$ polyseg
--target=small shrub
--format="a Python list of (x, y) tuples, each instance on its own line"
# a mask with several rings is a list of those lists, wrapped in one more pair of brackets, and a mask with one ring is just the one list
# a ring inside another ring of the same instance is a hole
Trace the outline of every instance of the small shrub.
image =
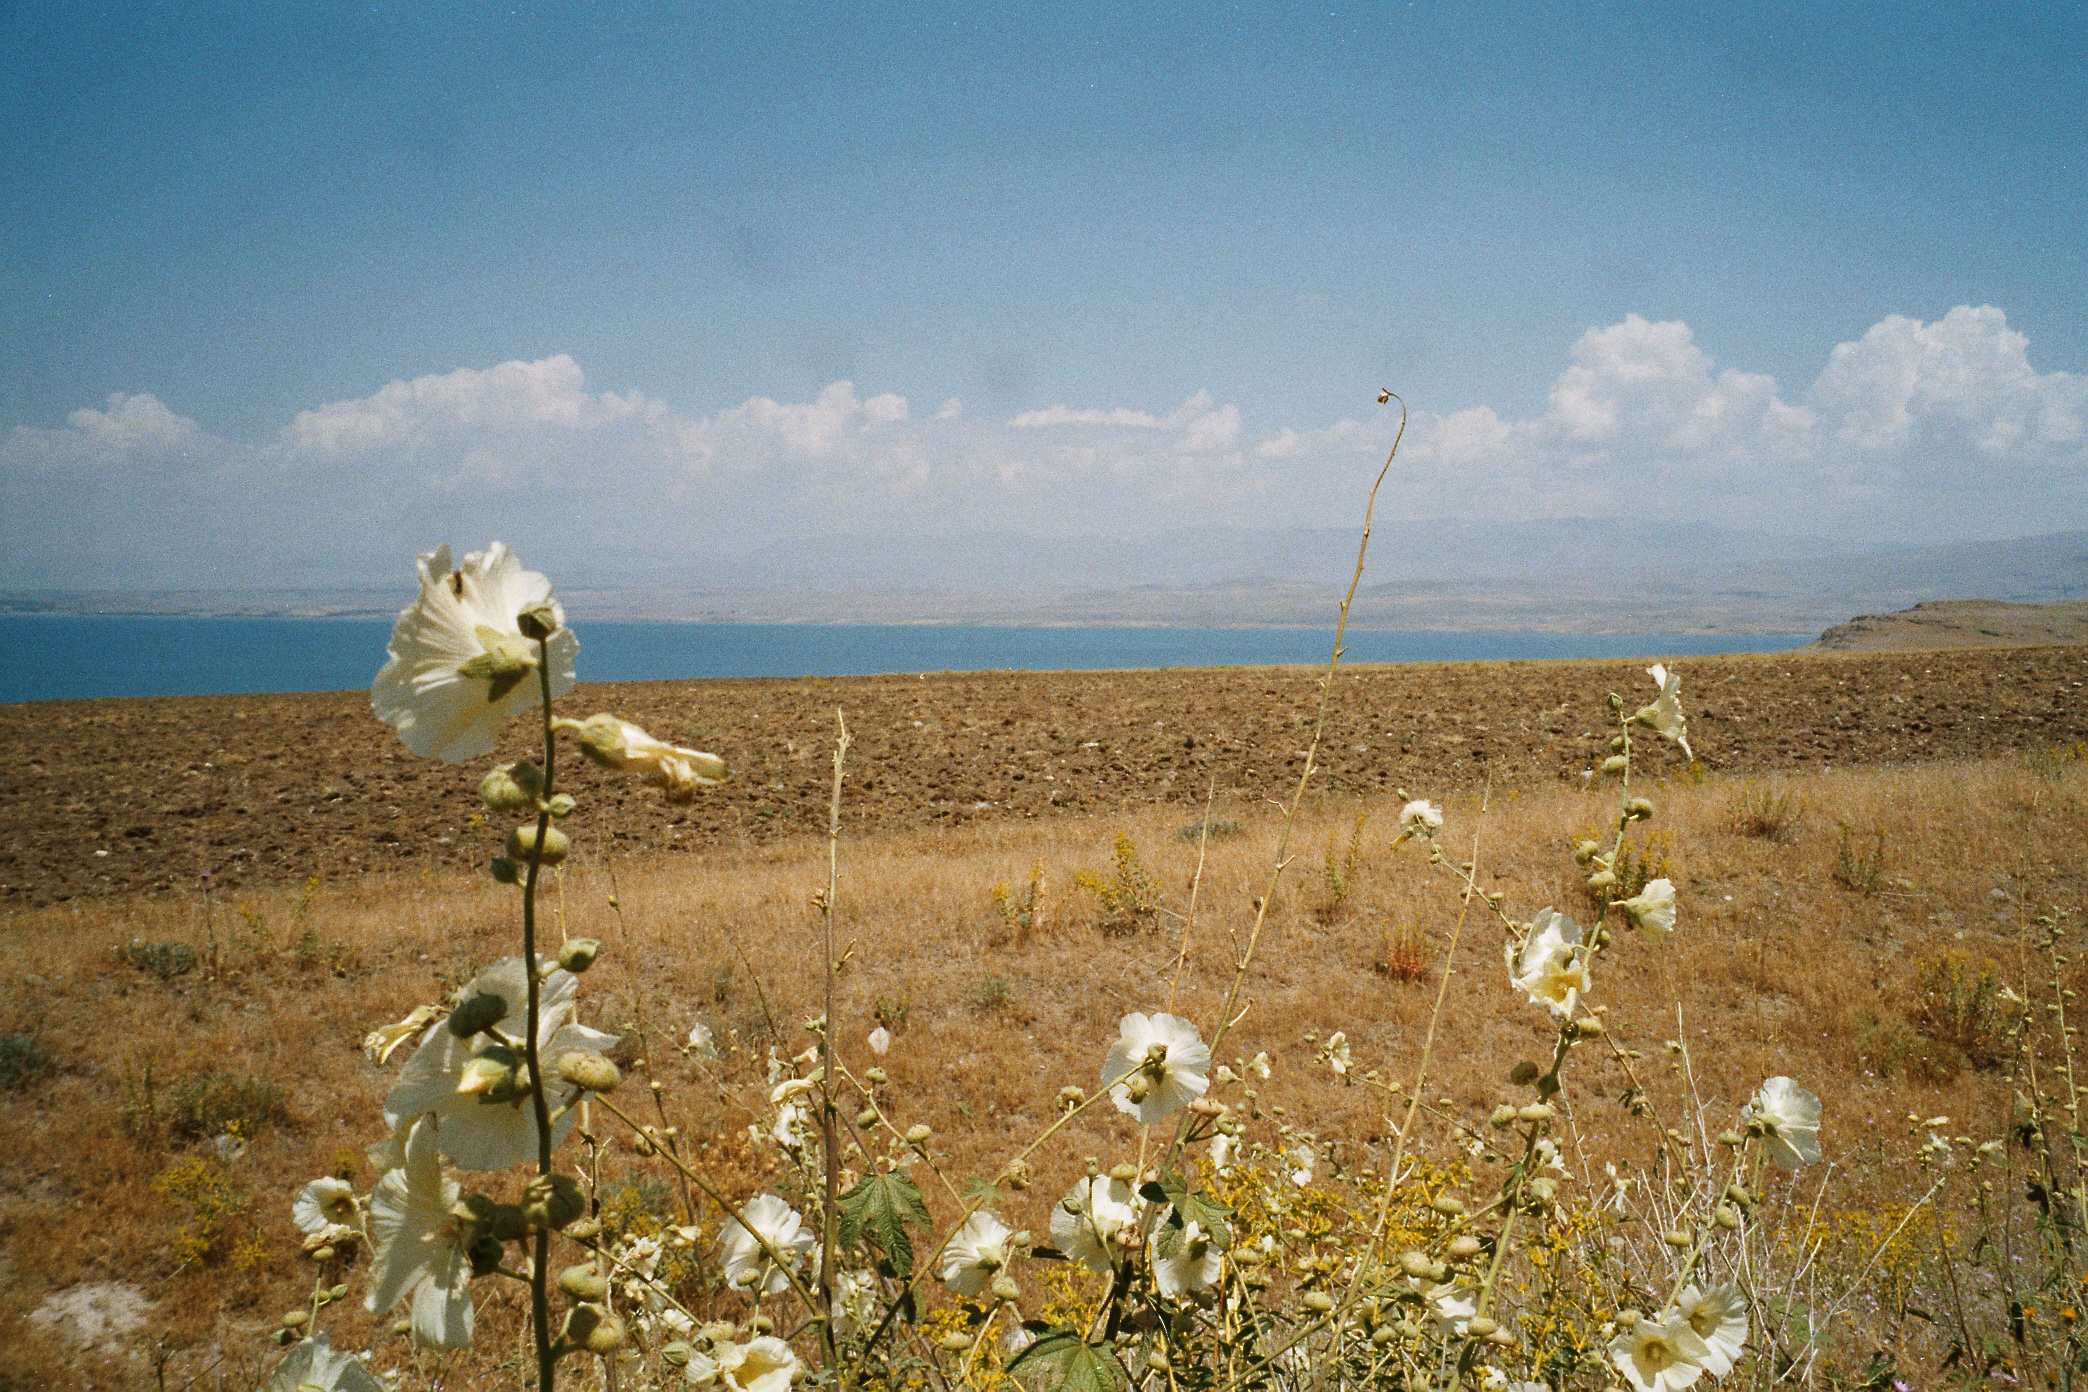
[(1924, 965), (1916, 981), (1914, 1004), (1908, 1015), (1913, 1028), (1924, 1038), (1952, 1048), (1975, 1069), (1988, 1069), (1998, 1066), (2009, 1053), (2009, 1039), (2016, 1023), (2015, 1014), (2000, 997), (2001, 986), (1992, 962), (1973, 963), (1962, 953), (1946, 952)]
[(881, 1024), (896, 1033), (904, 1028), (911, 1009), (911, 981), (902, 985), (901, 991), (896, 995), (880, 995), (873, 1001), (873, 1016)]
[(1032, 933), (1042, 926), (1044, 916), (1045, 878), (1043, 864), (1041, 860), (1035, 863), (1023, 888), (1018, 892), (1006, 881), (996, 884), (991, 891), (998, 911), (1004, 920), (1015, 932), (1018, 945), (1026, 945)]
[(983, 1014), (996, 1013), (1011, 1005), (1017, 994), (1017, 987), (1004, 977), (997, 974), (989, 974), (976, 984), (972, 992), (972, 1005), (974, 1010)]
[(1865, 1008), (1857, 1013), (1852, 1023), (1852, 1043), (1867, 1067), (1880, 1078), (1907, 1077), (1938, 1085), (1952, 1082), (1965, 1067), (1966, 1057), (1954, 1046), (1923, 1036), (1903, 1012)]
[[(1627, 833), (1620, 843), (1612, 870), (1616, 881), (1606, 892), (1582, 886), (1582, 892), (1592, 910), (1600, 908), (1606, 897), (1610, 904), (1635, 897), (1653, 880), (1672, 877), (1672, 836), (1664, 829), (1650, 831), (1640, 840)], [(1597, 833), (1585, 832), (1576, 840), (1601, 842)]]
[(174, 1088), (170, 1102), (170, 1120), (178, 1133), (198, 1140), (229, 1132), (250, 1140), (266, 1125), (287, 1120), (286, 1095), (280, 1086), (262, 1081), (212, 1073), (188, 1080)]
[(1238, 821), (1214, 819), (1192, 822), (1177, 829), (1176, 840), (1189, 843), (1197, 843), (1206, 839), (1213, 840), (1234, 839), (1244, 835), (1243, 826)]
[(1426, 980), (1430, 969), (1430, 957), (1424, 937), (1419, 928), (1409, 920), (1396, 931), (1380, 929), (1381, 953), (1374, 967), (1379, 973), (1397, 981), (1411, 984)]
[(1793, 790), (1768, 787), (1749, 782), (1727, 799), (1725, 810), (1727, 825), (1737, 835), (1773, 841), (1786, 841), (1795, 834), (1797, 823), (1804, 810), (1804, 799)]
[[(178, 1215), (170, 1243), (174, 1256), (184, 1265), (200, 1261), (229, 1261), (243, 1271), (257, 1265), (267, 1254), (261, 1230), (251, 1227), (252, 1198), (248, 1192), (234, 1183), (218, 1163), (200, 1152), (175, 1160), (153, 1180), (153, 1189)], [(239, 1226), (251, 1229), (243, 1240), (233, 1235)]]
[(1322, 922), (1330, 921), (1340, 913), (1350, 895), (1358, 865), (1363, 832), (1368, 816), (1367, 810), (1356, 812), (1345, 850), (1337, 853), (1337, 841), (1330, 835), (1324, 858), (1323, 877), (1324, 895), (1313, 911)]
[(1152, 925), (1160, 911), (1161, 890), (1157, 881), (1143, 863), (1130, 836), (1120, 832), (1113, 843), (1114, 874), (1106, 876), (1084, 868), (1075, 874), (1076, 885), (1096, 896), (1105, 911), (1107, 927), (1125, 931), (1132, 931)]
[(133, 942), (125, 948), (126, 959), (135, 967), (166, 980), (192, 971), (198, 965), (195, 950), (186, 944), (177, 942), (144, 943)]
[(1877, 892), (1882, 881), (1886, 857), (1887, 832), (1882, 826), (1862, 833), (1846, 822), (1838, 824), (1837, 864), (1833, 874), (1836, 883), (1853, 892), (1869, 895)]
[(50, 1065), (47, 1053), (33, 1035), (18, 1032), (0, 1035), (0, 1090), (19, 1091), (48, 1071)]

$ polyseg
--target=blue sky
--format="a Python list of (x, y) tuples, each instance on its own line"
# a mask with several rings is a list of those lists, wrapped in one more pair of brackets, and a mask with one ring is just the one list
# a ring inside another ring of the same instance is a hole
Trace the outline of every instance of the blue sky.
[[(1225, 6), (29, 5), (0, 13), (0, 503), (0, 584), (54, 583), (77, 548), (147, 503), (159, 526), (127, 565), (138, 584), (205, 578), (227, 538), (266, 534), (307, 567), (380, 574), (445, 537), (401, 539), (402, 526), (441, 526), (462, 546), (497, 533), (535, 555), (621, 542), (642, 559), (726, 537), (953, 527), (1107, 531), (1185, 522), (1341, 524), (1387, 436), (1376, 389), (1398, 389), (1418, 412), (1395, 505), (1411, 516), (1609, 516), (1652, 508), (1860, 538), (2008, 535), (2088, 525), (2088, 22), (2081, 5)], [(625, 500), (616, 526), (587, 505), (608, 491)]]

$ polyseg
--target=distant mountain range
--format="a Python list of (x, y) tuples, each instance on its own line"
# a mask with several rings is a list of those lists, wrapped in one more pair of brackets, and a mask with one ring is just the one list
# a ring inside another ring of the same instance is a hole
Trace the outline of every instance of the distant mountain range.
[[(2036, 603), (2088, 599), (2088, 532), (1947, 545), (1873, 546), (1688, 523), (1648, 532), (1586, 519), (1525, 523), (1400, 522), (1377, 527), (1350, 622), (1360, 627), (1397, 630), (1800, 633), (1937, 599), (1976, 599)], [(1341, 529), (1197, 528), (1132, 541), (1091, 536), (818, 536), (702, 555), (646, 572), (606, 571), (553, 577), (574, 619), (806, 622), (1243, 626), (1326, 625), (1355, 565), (1356, 535)], [(389, 616), (405, 602), (403, 585), (332, 590), (0, 591), (0, 612), (337, 616)]]

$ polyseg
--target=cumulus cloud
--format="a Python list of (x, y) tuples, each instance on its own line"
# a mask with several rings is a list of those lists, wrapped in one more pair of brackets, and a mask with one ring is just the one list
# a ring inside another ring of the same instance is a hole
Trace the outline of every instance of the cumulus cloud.
[[(1239, 406), (1201, 390), (1171, 408), (1062, 402), (999, 420), (969, 415), (956, 397), (920, 413), (901, 395), (834, 381), (803, 402), (759, 396), (704, 415), (637, 391), (593, 391), (575, 359), (559, 355), (392, 381), (369, 395), (302, 410), (268, 441), (226, 442), (149, 394), (114, 394), (53, 430), (16, 427), (0, 440), (0, 545), (10, 549), (8, 583), (63, 564), (119, 513), (151, 512), (169, 556), (276, 545), (315, 564), (425, 545), (429, 536), (555, 536), (574, 553), (656, 562), (727, 544), (824, 533), (977, 529), (1129, 534), (1207, 523), (1341, 526), (1351, 522), (1357, 481), (1384, 456), (1399, 422), (1396, 407), (1322, 424), (1246, 421)], [(1765, 375), (1718, 364), (1685, 323), (1632, 317), (1590, 329), (1571, 345), (1539, 412), (1516, 419), (1483, 404), (1413, 415), (1383, 501), (1410, 515), (1511, 520), (1626, 514), (1733, 516), (1751, 526), (1862, 534), (1959, 531), (1984, 514), (1993, 533), (2088, 525), (2088, 377), (2034, 368), (2026, 339), (1993, 307), (1958, 307), (1932, 323), (1894, 315), (1831, 351), (1815, 381), (1793, 392)]]

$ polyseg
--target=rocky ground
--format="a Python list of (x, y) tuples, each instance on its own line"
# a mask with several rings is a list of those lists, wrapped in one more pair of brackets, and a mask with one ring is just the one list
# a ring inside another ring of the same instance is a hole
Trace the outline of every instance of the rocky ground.
[[(697, 681), (583, 685), (560, 705), (569, 714), (611, 710), (667, 739), (721, 753), (733, 766), (733, 781), (662, 817), (655, 791), (580, 764), (566, 745), (559, 777), (582, 805), (570, 826), (580, 849), (681, 851), (818, 834), (825, 828), (837, 710), (853, 733), (843, 814), (849, 832), (1055, 815), (1106, 816), (1133, 805), (1179, 803), (1187, 819), (1209, 794), (1222, 810), (1286, 789), (1300, 766), (1319, 696), (1319, 673), (1298, 667), (1102, 673), (986, 673), (840, 679)], [(366, 692), (34, 703), (12, 707), (0, 729), (0, 905), (41, 905), (87, 896), (194, 891), (206, 871), (219, 890), (440, 861), (483, 863), (506, 828), (486, 823), (474, 791), (491, 758), (463, 767), (413, 758), (371, 714)], [(1741, 777), (1788, 769), (1984, 756), (2088, 741), (2088, 650), (2049, 648), (1698, 658), (1679, 663), (1693, 747), (1707, 772)], [(1320, 786), (1334, 796), (1409, 789), (1418, 796), (1488, 781), (1501, 788), (1578, 777), (1607, 751), (1610, 690), (1636, 705), (1654, 694), (1640, 663), (1566, 662), (1344, 667), (1335, 683)], [(528, 721), (510, 724), (501, 758), (527, 755)], [(1664, 744), (1650, 755), (1655, 775), (1680, 765), (1680, 754)]]

